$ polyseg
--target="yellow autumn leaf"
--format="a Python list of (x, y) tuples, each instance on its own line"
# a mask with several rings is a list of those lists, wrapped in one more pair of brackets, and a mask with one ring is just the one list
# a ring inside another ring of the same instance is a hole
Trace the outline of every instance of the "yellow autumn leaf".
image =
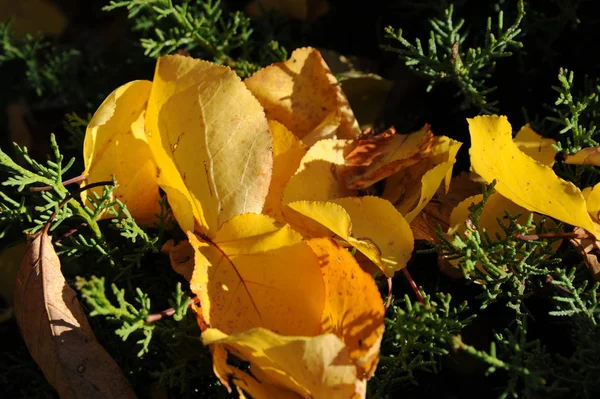
[[(357, 393), (357, 385), (361, 386), (357, 378), (357, 371), (347, 348), (339, 337), (330, 333), (313, 337), (299, 336), (284, 336), (262, 328), (257, 328), (234, 334), (228, 335), (217, 329), (209, 328), (202, 333), (202, 340), (205, 345), (217, 345), (222, 346), (243, 360), (250, 362), (252, 374), (260, 376), (260, 380), (246, 373), (241, 373), (234, 367), (223, 363), (223, 355), (213, 359), (220, 362), (214, 369), (228, 371), (236, 377), (233, 381), (256, 399), (287, 397), (316, 398), (330, 399), (338, 398), (343, 399), (354, 398)], [(282, 394), (286, 396), (272, 396), (276, 393)], [(279, 392), (273, 390), (272, 387), (277, 387)]]
[[(293, 335), (283, 336), (261, 328), (254, 329), (229, 335), (211, 327), (202, 333), (203, 344), (211, 345), (215, 372), (225, 386), (231, 389), (229, 382), (233, 381), (237, 386), (255, 398), (325, 398), (336, 397), (349, 398), (365, 396), (366, 381), (373, 375), (379, 358), (379, 352), (383, 331), (384, 307), (377, 286), (369, 274), (362, 270), (350, 253), (330, 239), (312, 239), (307, 243), (318, 258), (326, 290), (319, 334), (313, 337)], [(227, 352), (250, 363), (251, 376), (227, 364)]]
[[(150, 223), (156, 219), (155, 214), (159, 212), (159, 204), (160, 196), (157, 181), (157, 169), (154, 163), (150, 149), (144, 139), (144, 129), (145, 107), (150, 94), (151, 81), (133, 81), (114, 90), (104, 101), (95, 113), (86, 130), (83, 154), (85, 166), (84, 174), (88, 176), (85, 184), (109, 180), (114, 174), (119, 185), (113, 192), (113, 196), (125, 203), (135, 220), (142, 223)], [(81, 195), (84, 203), (88, 203), (88, 193), (84, 191)], [(94, 192), (101, 193), (103, 188), (96, 188)], [(112, 217), (108, 213), (102, 217)]]
[[(414, 245), (413, 235), (408, 223), (389, 201), (372, 196), (333, 199), (326, 201), (298, 201), (288, 204), (289, 208), (295, 212), (322, 225), (350, 244), (365, 255), (383, 271), (386, 275), (391, 277), (397, 271), (405, 267), (411, 255)], [(320, 231), (307, 230), (311, 237), (324, 236)], [(304, 231), (307, 223), (302, 218), (298, 218), (301, 224), (298, 229)]]
[(537, 161), (551, 168), (554, 163), (557, 151), (551, 146), (557, 142), (554, 139), (544, 138), (533, 130), (529, 124), (527, 124), (521, 128), (513, 140), (519, 149)]
[(416, 132), (405, 135), (396, 134), (395, 128), (391, 128), (386, 131), (371, 138), (357, 140), (350, 145), (346, 151), (345, 163), (340, 172), (341, 177), (349, 189), (360, 189), (368, 187), (381, 180), (401, 170), (417, 163), (430, 155), (434, 137), (428, 125)]
[(270, 183), (272, 166), (272, 139), (267, 121), (261, 106), (234, 72), (226, 67), (188, 57), (176, 55), (162, 57), (158, 59), (146, 114), (146, 137), (160, 171), (158, 183), (166, 193), (176, 219), (184, 231), (198, 230), (213, 235), (223, 223), (237, 215), (249, 212), (261, 213)]
[(487, 182), (497, 181), (495, 188), (498, 193), (528, 210), (550, 216), (569, 224), (581, 227), (594, 234), (600, 233), (587, 211), (586, 203), (579, 189), (573, 184), (559, 178), (551, 168), (535, 160), (520, 150), (512, 139), (512, 129), (505, 116), (480, 116), (468, 120), (472, 143), (470, 151), (472, 169)]
[(269, 125), (273, 136), (273, 168), (272, 177), (268, 194), (266, 198), (263, 213), (274, 218), (282, 224), (286, 223), (281, 207), (284, 187), (297, 170), (303, 158), (307, 151), (306, 146), (283, 125), (276, 121), (269, 121)]
[(282, 201), (284, 219), (291, 224), (302, 234), (313, 237), (327, 235), (328, 230), (320, 224), (289, 210), (285, 205), (299, 200), (318, 201), (324, 201), (357, 195), (359, 191), (347, 189), (339, 176), (338, 168), (344, 164), (344, 151), (351, 140), (339, 140), (328, 139), (319, 141), (311, 147), (301, 161), (300, 165), (295, 173), (284, 187)]
[(190, 284), (191, 289), (200, 299), (202, 316), (206, 324), (229, 334), (243, 331), (256, 327), (263, 327), (282, 334), (313, 335), (318, 332), (323, 305), (325, 290), (317, 258), (299, 234), (287, 226), (281, 227), (271, 218), (265, 215), (249, 213), (233, 217), (220, 228), (212, 238), (199, 237), (188, 231), (188, 239), (194, 248), (195, 266)]
[(264, 108), (268, 119), (278, 121), (284, 125), (307, 145), (310, 146), (319, 140), (327, 138), (354, 138), (360, 133), (358, 124), (351, 110), (347, 100), (339, 85), (318, 50), (308, 47), (295, 50), (288, 61), (275, 63), (260, 70), (243, 81)]

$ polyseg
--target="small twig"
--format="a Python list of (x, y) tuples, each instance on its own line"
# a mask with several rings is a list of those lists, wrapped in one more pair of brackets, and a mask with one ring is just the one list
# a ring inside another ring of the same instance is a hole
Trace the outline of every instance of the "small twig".
[[(172, 307), (167, 309), (166, 309), (159, 312), (148, 315), (148, 316), (145, 321), (147, 323), (152, 323), (160, 320), (167, 317), (171, 317), (175, 314), (176, 310)], [(188, 304), (188, 308), (190, 308), (194, 305), (199, 303), (200, 301), (198, 296), (193, 297)]]
[(93, 183), (87, 185), (80, 188), (63, 199), (54, 212), (50, 216), (46, 222), (42, 231), (43, 234), (48, 234), (51, 224), (57, 214), (58, 210), (62, 209), (66, 203), (72, 200), (74, 196), (81, 192), (92, 188), (109, 185), (116, 186), (117, 182), (115, 181), (103, 181), (99, 182)]
[(391, 303), (393, 295), (392, 292), (392, 278), (390, 277), (387, 278), (388, 288), (388, 295), (387, 300), (385, 305), (384, 306), (386, 312), (391, 304)]
[(516, 234), (514, 238), (526, 241), (533, 241), (537, 240), (541, 238), (588, 238), (590, 234), (584, 234), (572, 232), (565, 232), (561, 233), (545, 233), (526, 235), (520, 234)]
[(419, 301), (419, 302), (424, 303), (424, 299), (420, 291), (412, 277), (408, 271), (406, 267), (402, 269), (404, 274), (416, 295)]
[(87, 223), (83, 222), (78, 226), (74, 228), (71, 229), (62, 235), (59, 239), (55, 240), (55, 243), (59, 243), (63, 240), (67, 238), (88, 225)]
[[(62, 184), (64, 186), (75, 183), (85, 180), (89, 176), (85, 175), (80, 175), (64, 181)], [(31, 187), (30, 190), (32, 192), (48, 191), (53, 189), (53, 187), (51, 186), (43, 186), (39, 187)]]

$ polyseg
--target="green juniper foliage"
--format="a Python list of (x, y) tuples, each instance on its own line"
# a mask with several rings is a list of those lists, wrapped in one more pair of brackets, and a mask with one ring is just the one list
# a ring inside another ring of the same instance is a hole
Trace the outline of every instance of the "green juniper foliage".
[[(127, 10), (132, 36), (123, 36), (121, 52), (94, 52), (84, 45), (50, 40), (39, 35), (15, 38), (8, 23), (0, 20), (0, 103), (3, 107), (21, 99), (35, 111), (57, 106), (62, 108), (58, 121), (64, 130), (50, 137), (48, 160), (34, 159), (25, 147), (4, 145), (0, 151), (0, 247), (23, 238), (22, 232), (38, 232), (54, 211), (58, 212), (50, 228), (67, 282), (76, 287), (96, 336), (116, 360), (141, 397), (162, 391), (173, 397), (228, 397), (213, 374), (210, 351), (201, 344), (199, 327), (189, 307), (193, 300), (188, 283), (170, 268), (168, 257), (160, 250), (167, 241), (186, 238), (172, 218), (166, 198), (162, 199), (157, 222), (150, 226), (137, 225), (125, 205), (111, 198), (114, 181), (97, 191), (88, 191), (88, 205), (82, 204), (73, 185), (65, 184), (82, 170), (81, 149), (91, 114), (110, 91), (129, 79), (150, 78), (154, 57), (178, 52), (226, 65), (245, 77), (271, 62), (287, 59), (287, 51), (278, 43), (278, 33), (239, 11), (227, 12), (219, 1), (123, 0), (102, 4), (110, 17)], [(404, 276), (394, 276), (394, 298), (387, 312), (379, 366), (369, 385), (368, 396), (376, 398), (442, 396), (477, 391), (484, 397), (564, 398), (593, 398), (600, 395), (600, 318), (598, 308), (599, 283), (593, 281), (582, 259), (566, 242), (559, 248), (556, 236), (566, 227), (530, 217), (523, 226), (515, 214), (498, 220), (502, 233), (492, 237), (478, 223), (494, 185), (484, 188), (484, 202), (471, 207), (464, 233), (451, 238), (440, 233), (440, 244), (433, 247), (437, 254), (456, 262), (463, 279), (449, 279), (435, 267), (428, 271), (420, 263), (408, 267), (420, 287), (422, 301), (402, 285)], [(545, 60), (556, 60), (555, 46), (567, 26), (579, 27), (587, 22), (578, 14), (586, 1), (550, 1), (560, 12), (553, 14), (530, 7), (529, 2), (496, 2), (497, 16), (487, 19), (483, 31), (471, 30), (471, 18), (456, 20), (459, 8), (474, 3), (467, 1), (404, 1), (398, 6), (419, 16), (422, 10), (437, 12), (439, 17), (421, 23), (432, 26), (426, 50), (420, 40), (407, 41), (401, 29), (386, 28), (385, 34), (396, 43), (383, 48), (398, 54), (414, 72), (427, 78), (430, 88), (444, 81), (456, 84), (462, 108), (480, 113), (501, 112), (506, 100), (489, 99), (500, 94), (492, 83), (499, 59), (541, 49), (521, 49), (532, 35), (549, 50)], [(549, 105), (550, 115), (535, 115), (541, 123), (531, 122), (540, 133), (558, 138), (557, 149), (568, 154), (597, 144), (599, 81), (586, 77), (578, 90), (573, 77), (578, 71), (558, 69), (558, 81), (548, 81), (559, 97), (535, 99)], [(0, 390), (12, 397), (54, 397), (13, 326), (0, 323), (0, 332), (12, 331), (14, 349), (0, 353)], [(599, 181), (595, 166), (572, 166), (556, 162), (554, 170), (582, 188)], [(469, 375), (455, 372), (474, 364), (478, 370)], [(463, 116), (460, 123), (440, 130), (465, 130)], [(549, 338), (550, 333), (562, 333), (558, 343)], [(490, 313), (497, 322), (491, 327), (487, 324)], [(473, 329), (484, 341), (473, 340)], [(3, 132), (6, 125), (3, 112), (0, 116)], [(148, 73), (139, 77), (138, 69)]]
[(109, 11), (121, 8), (127, 8), (129, 18), (133, 20), (133, 29), (143, 36), (140, 41), (146, 55), (154, 58), (177, 51), (185, 50), (195, 57), (205, 59), (231, 67), (243, 78), (257, 71), (262, 66), (287, 59), (287, 52), (273, 37), (265, 38), (261, 44), (251, 40), (254, 31), (250, 20), (246, 15), (238, 11), (227, 15), (222, 11), (220, 0), (196, 1), (186, 0), (178, 4), (171, 0), (125, 0), (112, 2), (102, 9)]
[(517, 40), (521, 33), (520, 24), (525, 14), (523, 0), (517, 2), (518, 12), (516, 19), (513, 24), (505, 29), (503, 11), (499, 10), (495, 28), (491, 16), (488, 19), (482, 47), (474, 47), (464, 48), (465, 42), (468, 36), (468, 31), (464, 28), (465, 20), (461, 19), (457, 23), (453, 19), (454, 7), (451, 3), (443, 13), (443, 17), (429, 20), (432, 28), (429, 36), (427, 54), (424, 50), (421, 40), (417, 38), (414, 45), (404, 37), (402, 29), (395, 30), (390, 26), (385, 29), (386, 37), (397, 41), (400, 48), (384, 44), (384, 49), (397, 53), (412, 70), (430, 79), (428, 91), (432, 89), (434, 85), (442, 81), (452, 81), (459, 87), (459, 94), (463, 96), (462, 108), (475, 107), (482, 113), (488, 114), (498, 112), (497, 101), (488, 101), (487, 96), (497, 88), (487, 86), (487, 80), (495, 68), (496, 60), (500, 58), (511, 56), (510, 49), (519, 49), (523, 44)]

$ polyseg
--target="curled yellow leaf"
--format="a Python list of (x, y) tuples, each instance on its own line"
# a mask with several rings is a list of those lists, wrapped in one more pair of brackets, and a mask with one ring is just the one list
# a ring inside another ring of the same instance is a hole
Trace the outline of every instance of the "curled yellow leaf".
[(470, 151), (472, 169), (488, 183), (494, 180), (498, 181), (494, 189), (501, 195), (530, 211), (548, 215), (571, 225), (582, 227), (593, 234), (597, 233), (597, 228), (588, 214), (586, 204), (580, 190), (571, 183), (559, 178), (551, 168), (535, 160), (519, 149), (512, 139), (512, 129), (505, 116), (480, 116), (468, 120), (472, 143)]
[[(87, 183), (110, 180), (114, 174), (119, 185), (113, 192), (114, 197), (126, 204), (133, 217), (140, 223), (151, 223), (159, 211), (159, 202), (160, 198), (157, 181), (157, 169), (149, 147), (144, 138), (144, 126), (145, 108), (151, 91), (151, 81), (133, 81), (114, 90), (104, 101), (95, 113), (87, 127), (83, 151)], [(82, 192), (82, 200), (88, 204), (88, 192)], [(102, 188), (96, 188), (96, 192), (101, 194)], [(107, 213), (101, 217), (111, 217)]]
[[(326, 201), (299, 201), (288, 204), (289, 208), (301, 215), (318, 223), (346, 241), (366, 256), (374, 263), (388, 276), (392, 276), (397, 271), (405, 267), (411, 255), (414, 245), (414, 240), (412, 232), (408, 223), (389, 201), (373, 196), (343, 198)], [(324, 236), (318, 231), (309, 230), (308, 234), (314, 237)], [(300, 229), (306, 226), (306, 222), (300, 221)]]
[(286, 223), (281, 207), (284, 187), (297, 170), (306, 152), (306, 146), (283, 125), (276, 121), (269, 121), (269, 125), (273, 136), (273, 168), (272, 177), (268, 194), (266, 198), (263, 213), (274, 218), (282, 224)]
[(249, 212), (261, 213), (270, 183), (272, 166), (272, 138), (262, 107), (232, 70), (223, 66), (204, 61), (177, 55), (158, 58), (146, 115), (146, 137), (160, 172), (158, 183), (166, 192), (176, 220), (184, 231), (198, 230), (213, 235), (223, 223), (237, 215)]

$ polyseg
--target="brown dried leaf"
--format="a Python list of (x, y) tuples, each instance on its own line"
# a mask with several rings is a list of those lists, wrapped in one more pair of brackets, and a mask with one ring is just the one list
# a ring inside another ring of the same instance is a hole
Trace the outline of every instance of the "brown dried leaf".
[(596, 281), (600, 281), (600, 262), (597, 257), (600, 253), (600, 241), (596, 240), (593, 236), (589, 234), (581, 227), (576, 227), (572, 232), (580, 237), (571, 239), (568, 241), (579, 250), (584, 258), (584, 262), (589, 269)]
[(172, 239), (164, 243), (161, 249), (162, 252), (169, 255), (170, 263), (174, 271), (183, 276), (188, 282), (191, 279), (194, 268), (194, 249), (187, 239), (176, 244)]
[(117, 364), (97, 341), (76, 296), (75, 292), (66, 282), (62, 274), (59, 260), (52, 245), (50, 237), (44, 231), (28, 237), (28, 247), (19, 270), (15, 292), (15, 310), (17, 321), (23, 334), (27, 347), (51, 385), (57, 390), (61, 398), (135, 398), (135, 395)]
[(355, 144), (348, 149), (345, 158), (346, 164), (339, 173), (349, 189), (363, 189), (397, 172), (402, 169), (413, 165), (430, 154), (434, 137), (429, 125), (425, 125), (420, 131), (407, 135), (397, 135), (395, 128), (391, 127), (385, 132), (370, 138), (357, 140)]
[(440, 187), (435, 196), (410, 224), (415, 240), (425, 240), (434, 242), (438, 242), (436, 231), (438, 222), (444, 232), (450, 227), (449, 222), (452, 211), (460, 202), (469, 197), (481, 193), (481, 184), (472, 180), (468, 172), (463, 172), (452, 179), (448, 193), (444, 195), (444, 187)]

